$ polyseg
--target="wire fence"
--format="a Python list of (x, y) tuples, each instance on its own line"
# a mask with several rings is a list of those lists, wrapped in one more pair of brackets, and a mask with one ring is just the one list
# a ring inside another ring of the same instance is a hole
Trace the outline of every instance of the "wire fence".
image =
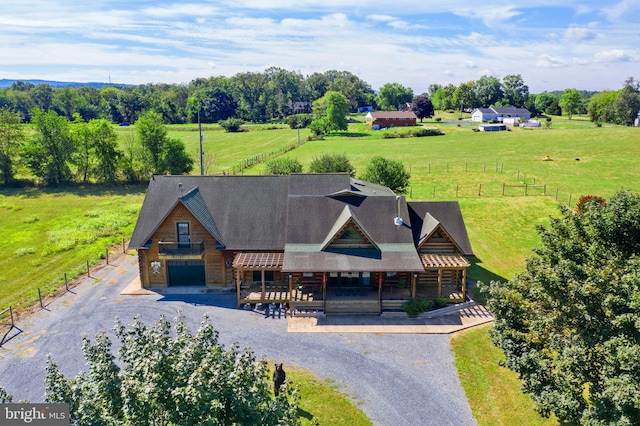
[[(52, 291), (43, 291), (40, 287), (36, 288), (37, 296), (37, 302), (32, 308), (39, 308), (43, 310), (48, 310), (48, 306), (56, 299), (68, 293), (73, 293), (73, 289), (82, 283), (82, 278), (92, 278), (91, 274), (96, 265), (92, 265), (88, 259), (84, 264), (86, 267), (84, 273), (74, 275), (73, 279), (69, 279), (67, 273), (63, 273), (63, 278), (64, 286), (58, 286)], [(0, 311), (0, 348), (5, 343), (23, 331), (17, 327), (16, 323), (19, 318), (20, 311), (18, 311), (12, 306)], [(127, 252), (125, 240), (123, 236), (120, 250), (118, 245), (105, 248), (104, 265), (110, 265), (110, 255), (117, 254), (126, 254)]]
[(412, 177), (412, 182), (407, 195), (413, 199), (451, 199), (477, 197), (515, 197), (544, 196), (553, 197), (556, 201), (571, 205), (573, 196), (570, 191), (541, 181), (536, 177), (519, 170), (509, 170), (502, 162), (494, 162), (472, 163), (430, 163), (410, 166), (409, 171)]

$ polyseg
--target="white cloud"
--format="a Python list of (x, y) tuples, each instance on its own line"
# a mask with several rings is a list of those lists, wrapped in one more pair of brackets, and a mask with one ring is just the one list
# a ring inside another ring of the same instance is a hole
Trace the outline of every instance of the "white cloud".
[(536, 67), (545, 68), (556, 68), (565, 66), (565, 62), (560, 59), (547, 54), (540, 54), (536, 63)]
[(565, 31), (564, 35), (564, 39), (571, 42), (578, 42), (594, 40), (598, 36), (594, 31), (587, 27), (572, 25)]
[(630, 62), (635, 60), (623, 50), (615, 48), (615, 49), (597, 52), (594, 56), (595, 60), (599, 62)]

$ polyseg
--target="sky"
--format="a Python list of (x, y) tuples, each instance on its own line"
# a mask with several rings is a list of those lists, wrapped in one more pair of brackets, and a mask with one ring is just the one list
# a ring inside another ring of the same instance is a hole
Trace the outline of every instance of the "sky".
[(532, 93), (575, 88), (582, 90), (618, 90), (629, 76), (640, 80), (640, 0), (545, 0), (477, 2), (454, 0), (441, 1), (421, 0), (221, 0), (214, 1), (117, 0), (3, 0), (0, 12), (0, 78), (137, 84), (156, 83), (188, 83), (197, 78), (234, 75), (241, 72), (260, 72), (273, 65), (305, 75), (334, 69), (350, 71), (377, 89), (386, 83), (399, 83), (414, 90), (415, 94), (426, 92), (430, 84), (458, 84), (486, 76), (501, 78), (510, 74), (520, 74)]

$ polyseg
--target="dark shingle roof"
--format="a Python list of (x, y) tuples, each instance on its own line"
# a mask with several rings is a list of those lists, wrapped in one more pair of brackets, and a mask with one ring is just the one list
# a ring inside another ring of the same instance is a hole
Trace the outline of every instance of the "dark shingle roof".
[[(472, 253), (462, 216), (457, 202), (405, 202), (404, 198), (397, 199), (394, 193), (388, 188), (351, 178), (346, 174), (294, 174), (287, 176), (156, 176), (151, 181), (130, 244), (130, 248), (145, 248), (156, 230), (178, 203), (183, 203), (226, 250), (285, 251), (283, 270), (368, 270), (386, 270), (413, 271), (423, 267), (415, 249), (428, 212), (439, 222), (467, 255)], [(377, 249), (355, 249), (338, 252), (325, 247), (338, 226), (344, 224), (346, 220), (353, 220), (367, 235)], [(395, 226), (394, 219), (399, 213), (405, 224)]]
[(413, 229), (416, 246), (418, 246), (424, 236), (423, 233), (427, 233), (435, 229), (434, 226), (441, 225), (462, 251), (466, 255), (470, 256), (474, 255), (458, 202), (454, 201), (438, 201), (436, 202), (409, 202), (409, 207), (411, 222)]

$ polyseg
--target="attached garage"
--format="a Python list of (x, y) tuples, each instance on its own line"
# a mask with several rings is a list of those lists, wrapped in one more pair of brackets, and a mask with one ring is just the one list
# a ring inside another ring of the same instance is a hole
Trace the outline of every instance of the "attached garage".
[(167, 261), (168, 281), (168, 286), (206, 286), (205, 266), (204, 261)]

